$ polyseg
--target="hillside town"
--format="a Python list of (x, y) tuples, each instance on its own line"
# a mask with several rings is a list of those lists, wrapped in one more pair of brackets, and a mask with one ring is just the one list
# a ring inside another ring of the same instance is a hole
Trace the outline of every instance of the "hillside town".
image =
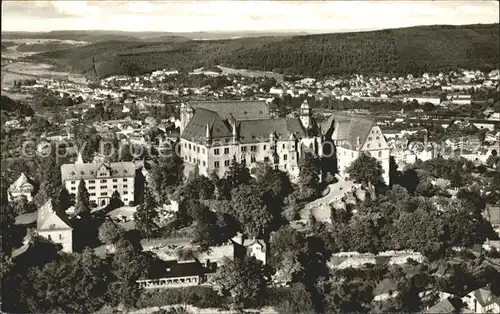
[[(408, 41), (421, 42), (411, 26), (397, 44), (388, 29), (375, 36), (386, 44), (356, 43), (356, 32), (338, 35), (343, 42), (327, 45), (327, 34), (292, 35), (289, 42), (284, 34), (215, 40), (183, 38), (189, 33), (136, 32), (76, 31), (2, 33), (2, 52), (2, 74), (9, 74), (9, 80), (2, 78), (0, 204), (1, 224), (0, 313), (178, 313), (500, 313), (500, 69), (489, 57), (490, 27), (473, 36), (465, 54), (445, 54), (436, 60), (405, 60), (401, 51), (413, 49)], [(93, 4), (89, 1), (73, 10), (76, 3), (48, 8), (43, 2), (22, 12), (8, 6), (16, 18), (37, 10), (55, 22), (80, 16), (95, 17), (106, 11), (110, 26), (115, 20), (109, 8), (128, 11), (126, 24), (140, 16), (154, 21), (159, 4)], [(76, 64), (38, 64), (37, 72), (20, 71), (52, 55), (77, 60), (76, 46), (82, 57)], [(348, 54), (358, 48), (373, 50), (374, 61), (353, 73), (347, 63), (364, 65), (362, 58)], [(256, 59), (267, 66), (237, 69), (224, 62), (231, 55), (242, 65)], [(292, 70), (307, 67), (306, 58), (314, 54), (317, 76)], [(329, 63), (324, 54), (341, 54), (340, 61)], [(306, 54), (290, 44), (298, 42), (311, 48)], [(233, 18), (258, 20), (250, 11)], [(218, 10), (211, 11), (199, 4), (204, 19)], [(438, 34), (431, 44), (442, 48), (442, 40)], [(447, 66), (448, 59), (456, 58), (458, 66)], [(486, 66), (469, 65), (470, 57)], [(108, 50), (111, 44), (120, 47), (118, 52)], [(205, 55), (208, 62), (191, 61)], [(86, 79), (74, 80), (76, 73)]]

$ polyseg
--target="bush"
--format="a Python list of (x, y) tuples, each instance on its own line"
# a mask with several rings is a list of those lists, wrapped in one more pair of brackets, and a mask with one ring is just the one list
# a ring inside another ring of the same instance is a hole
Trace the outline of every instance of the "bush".
[(271, 306), (275, 308), (279, 313), (314, 313), (314, 310), (310, 294), (306, 289), (304, 285), (300, 283), (296, 283), (289, 287), (272, 288), (268, 290), (267, 296), (265, 297), (264, 304), (267, 306)]
[(219, 308), (223, 306), (223, 299), (210, 287), (195, 286), (191, 287), (153, 290), (143, 292), (135, 305), (139, 308), (144, 308), (158, 306), (158, 307), (167, 305), (184, 304), (188, 304), (200, 308)]

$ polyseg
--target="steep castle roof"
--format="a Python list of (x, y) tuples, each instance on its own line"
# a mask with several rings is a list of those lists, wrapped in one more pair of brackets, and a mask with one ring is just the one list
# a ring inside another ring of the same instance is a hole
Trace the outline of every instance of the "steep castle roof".
[(69, 180), (92, 179), (96, 179), (100, 177), (99, 174), (101, 171), (105, 171), (108, 175), (104, 177), (135, 177), (135, 166), (133, 162), (116, 162), (114, 163), (86, 163), (64, 164), (61, 167), (61, 176), (63, 181)]
[(189, 105), (195, 109), (195, 110), (201, 108), (215, 112), (224, 120), (228, 120), (231, 116), (238, 120), (248, 120), (265, 119), (270, 118), (269, 108), (265, 102), (261, 101), (240, 101), (228, 100), (226, 101), (205, 101), (189, 102)]
[(332, 137), (335, 141), (339, 141), (356, 150), (358, 138), (360, 140), (360, 149), (367, 139), (373, 126), (376, 126), (375, 120), (370, 118), (342, 115), (333, 115), (321, 124), (323, 132), (333, 131)]
[(38, 209), (37, 216), (37, 230), (48, 230), (67, 229), (71, 229), (71, 224), (69, 220), (64, 216), (57, 211), (53, 202), (50, 198), (44, 205)]
[(237, 137), (240, 143), (255, 143), (264, 141), (268, 141), (271, 133), (275, 134), (278, 140), (288, 139), (292, 135), (299, 139), (305, 137), (306, 135), (299, 118), (279, 118), (273, 119), (269, 114), (269, 110), (266, 104), (262, 102), (255, 101), (247, 102), (224, 101), (220, 102), (205, 102), (195, 103), (195, 112), (183, 131), (181, 137), (187, 140), (199, 143), (205, 143), (206, 136), (208, 128), (211, 139), (215, 140), (220, 139), (230, 139), (233, 135), (233, 125), (235, 125)]

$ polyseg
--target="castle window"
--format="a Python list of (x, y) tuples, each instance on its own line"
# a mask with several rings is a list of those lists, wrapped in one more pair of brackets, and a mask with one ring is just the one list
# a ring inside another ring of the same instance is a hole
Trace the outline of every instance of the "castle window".
[(200, 147), (197, 147), (197, 153), (200, 153)]
[(128, 185), (123, 185), (123, 188), (128, 188)]
[(204, 161), (202, 162), (203, 166), (206, 166), (206, 162)]
[(246, 152), (247, 151), (247, 147), (245, 146), (241, 146), (241, 152)]
[(127, 179), (125, 178), (124, 177), (123, 182), (127, 182)]
[(113, 185), (114, 190), (115, 189), (119, 187), (117, 185)]
[(229, 148), (224, 148), (224, 154), (229, 154)]
[(202, 153), (205, 154), (205, 148), (202, 148)]
[(250, 151), (254, 152), (257, 151), (257, 146), (255, 145), (251, 145), (250, 147)]
[(263, 145), (263, 150), (266, 150), (267, 146), (266, 148), (266, 145)]
[(76, 184), (76, 181), (71, 181), (71, 184)]
[(214, 155), (219, 155), (220, 153), (219, 149), (217, 148), (215, 149), (214, 150)]
[(287, 154), (284, 154), (283, 156), (283, 160), (286, 161), (287, 159)]
[(128, 194), (128, 191), (123, 191), (122, 195), (123, 194), (125, 195)]
[(94, 190), (95, 188), (95, 186), (89, 186), (89, 190)]
[(372, 139), (372, 137), (368, 137), (368, 140), (371, 141)]
[(95, 196), (97, 194), (95, 193), (90, 193), (90, 196)]
[(264, 162), (269, 162), (269, 157), (267, 156), (265, 157), (264, 158)]
[(214, 163), (214, 167), (217, 168), (219, 168), (220, 164), (219, 161), (215, 161)]
[(284, 145), (283, 143), (282, 148), (285, 149), (285, 144)]
[(77, 189), (75, 187), (71, 187), (71, 191), (72, 189), (73, 191)]
[(95, 180), (89, 180), (88, 183), (91, 184), (95, 183)]
[(230, 160), (226, 160), (225, 159), (224, 164), (226, 167), (230, 165)]
[(379, 140), (379, 136), (376, 136), (376, 140)]
[(117, 179), (113, 179), (112, 183), (113, 182), (117, 182), (118, 180)]
[(107, 192), (103, 192), (102, 191), (101, 196), (107, 196), (108, 193)]
[(106, 189), (107, 188), (106, 185), (102, 185), (101, 187), (100, 185), (100, 189)]
[(108, 181), (105, 179), (99, 181), (102, 183), (106, 183)]
[(255, 163), (256, 162), (256, 158), (254, 154), (252, 154), (251, 157), (251, 163)]
[(188, 147), (189, 150), (191, 150), (191, 144), (189, 144)]
[(367, 144), (367, 148), (370, 148), (370, 144)]

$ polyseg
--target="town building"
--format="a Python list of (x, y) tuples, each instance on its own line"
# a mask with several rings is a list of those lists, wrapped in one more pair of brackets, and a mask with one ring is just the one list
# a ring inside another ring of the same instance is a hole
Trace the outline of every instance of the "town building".
[(118, 191), (121, 200), (126, 204), (133, 203), (135, 199), (134, 197), (135, 189), (135, 176), (136, 174), (134, 162), (117, 162), (111, 163), (103, 162), (85, 163), (78, 161), (73, 164), (63, 164), (61, 167), (61, 175), (63, 184), (72, 196), (76, 197), (80, 180), (84, 180), (85, 184), (90, 196), (89, 198), (90, 202), (98, 206), (105, 206), (109, 204), (111, 197), (115, 191)]
[(38, 235), (62, 246), (62, 252), (72, 253), (73, 249), (72, 228), (70, 222), (64, 214), (56, 209), (52, 200), (48, 200), (43, 206), (38, 209), (37, 216), (37, 227), (36, 227)]
[(246, 256), (253, 257), (262, 262), (264, 266), (267, 262), (267, 246), (264, 240), (252, 238), (250, 239), (239, 233), (231, 239), (234, 247), (234, 257), (238, 258), (242, 258)]
[(485, 286), (471, 292), (461, 299), (467, 306), (467, 308), (475, 313), (500, 313), (500, 297), (493, 294), (489, 286)]
[(9, 187), (7, 192), (8, 200), (12, 201), (24, 196), (28, 200), (26, 201), (31, 202), (33, 199), (34, 186), (26, 176), (23, 172), (21, 174), (17, 180)]
[[(348, 178), (347, 170), (352, 163), (362, 154), (366, 154), (374, 158), (380, 162), (383, 172), (382, 176), (385, 183), (389, 185), (389, 170), (390, 150), (384, 135), (374, 119), (363, 117), (359, 117), (343, 115), (332, 115), (329, 119), (322, 123), (321, 129), (326, 131), (324, 141), (332, 141), (335, 149), (337, 165), (340, 177)], [(324, 145), (325, 148), (329, 145)]]
[(296, 179), (299, 173), (298, 160), (308, 149), (321, 157), (321, 135), (313, 119), (309, 105), (305, 102), (300, 109), (300, 117), (294, 118), (277, 118), (264, 101), (210, 101), (206, 102), (193, 102), (181, 105), (181, 122), (180, 133), (181, 155), (185, 164), (185, 170), (187, 175), (197, 164), (200, 174), (207, 176), (214, 172), (220, 176), (224, 175), (229, 168), (233, 159), (239, 162), (244, 161), (250, 169), (256, 166), (258, 162), (264, 162), (278, 169), (288, 172), (292, 180)]

